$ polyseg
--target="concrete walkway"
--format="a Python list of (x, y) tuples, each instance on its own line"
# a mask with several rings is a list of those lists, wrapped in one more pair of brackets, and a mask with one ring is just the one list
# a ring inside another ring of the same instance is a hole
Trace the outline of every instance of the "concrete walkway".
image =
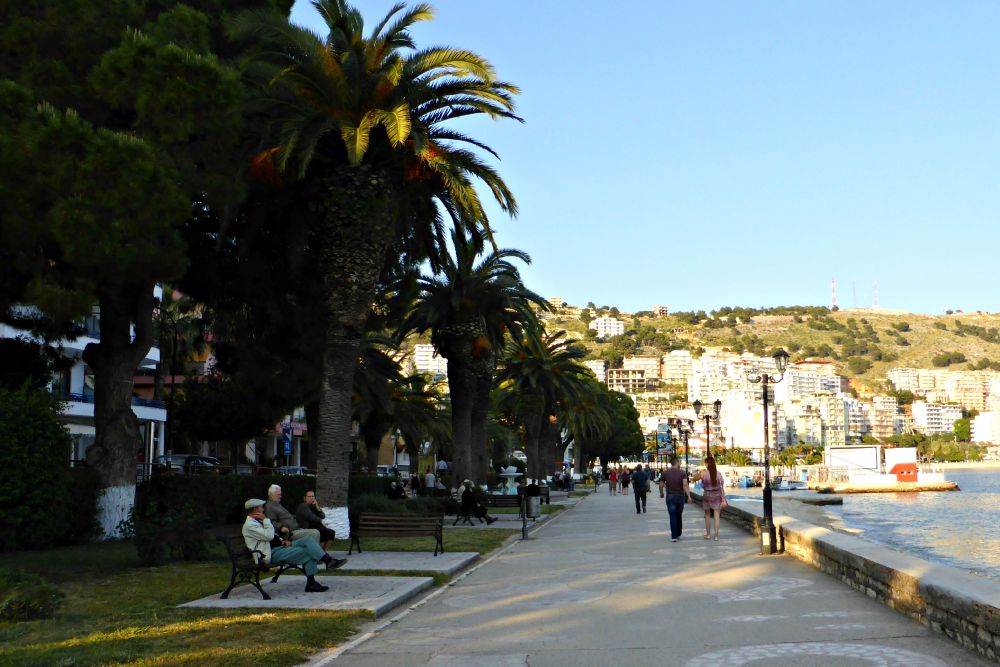
[(647, 514), (636, 515), (632, 496), (610, 496), (604, 489), (537, 528), (531, 540), (514, 543), (447, 587), (435, 591), (414, 606), (368, 625), (358, 639), (333, 651), (318, 655), (309, 663), (381, 667), (434, 666), (593, 666), (652, 664), (691, 667), (728, 667), (740, 665), (853, 667), (865, 665), (931, 667), (986, 665), (979, 657), (812, 568), (785, 556), (760, 557), (756, 539), (724, 521), (719, 542), (703, 540), (703, 518), (698, 506), (687, 506), (685, 532), (680, 542), (670, 543), (666, 510), (656, 491), (650, 494)]

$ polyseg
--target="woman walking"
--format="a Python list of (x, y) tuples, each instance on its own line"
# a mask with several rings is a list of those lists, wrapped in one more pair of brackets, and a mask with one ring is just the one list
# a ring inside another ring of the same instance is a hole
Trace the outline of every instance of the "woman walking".
[(631, 479), (630, 470), (625, 470), (622, 474), (621, 479), (622, 491), (622, 495), (629, 496), (628, 490)]
[(728, 503), (725, 497), (723, 476), (718, 472), (715, 458), (710, 456), (705, 461), (707, 469), (701, 473), (700, 479), (702, 484), (703, 494), (703, 505), (705, 516), (705, 540), (711, 539), (711, 520), (714, 513), (714, 540), (718, 541), (718, 535), (722, 508), (727, 507)]
[(617, 491), (618, 479), (617, 471), (612, 468), (609, 473), (608, 479), (610, 495), (616, 495)]

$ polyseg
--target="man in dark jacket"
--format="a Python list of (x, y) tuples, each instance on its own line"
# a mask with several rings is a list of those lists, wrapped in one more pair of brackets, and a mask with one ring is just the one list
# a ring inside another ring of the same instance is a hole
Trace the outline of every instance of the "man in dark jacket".
[(640, 463), (636, 468), (631, 477), (634, 489), (635, 506), (637, 514), (646, 512), (646, 506), (649, 481), (649, 474)]
[(335, 540), (335, 531), (327, 527), (322, 523), (325, 518), (325, 514), (318, 505), (314, 490), (310, 490), (305, 493), (304, 500), (298, 507), (296, 511), (295, 518), (300, 527), (312, 529), (318, 531), (320, 544), (326, 550), (329, 541)]

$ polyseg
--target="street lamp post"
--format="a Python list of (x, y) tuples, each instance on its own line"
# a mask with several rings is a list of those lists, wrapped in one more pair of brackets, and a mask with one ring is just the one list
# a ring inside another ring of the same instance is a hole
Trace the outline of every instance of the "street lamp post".
[[(722, 404), (721, 400), (717, 399), (712, 405), (714, 410), (710, 413), (706, 410), (704, 417), (706, 424), (705, 428), (706, 438), (706, 454), (705, 458), (711, 457), (710, 444), (710, 420), (719, 418)], [(696, 417), (700, 417), (700, 414), (704, 405), (699, 399), (692, 404), (694, 409)]]
[[(678, 441), (682, 435), (684, 440), (685, 462), (685, 474), (689, 473), (689, 435), (693, 427), (693, 420), (687, 420), (677, 419), (675, 425)], [(675, 456), (676, 454), (676, 444), (675, 446)]]
[[(787, 364), (789, 356), (783, 349), (779, 349), (773, 356), (778, 372), (777, 377), (764, 373), (756, 374), (748, 373), (747, 378), (750, 382), (761, 383), (763, 388), (764, 460), (765, 472), (763, 494), (763, 505), (765, 524), (765, 529), (761, 534), (761, 555), (767, 555), (776, 553), (776, 536), (773, 518), (772, 493), (770, 482), (770, 456), (768, 419), (769, 415), (768, 392), (768, 384), (782, 381)], [(767, 536), (767, 544), (764, 543), (765, 530)]]

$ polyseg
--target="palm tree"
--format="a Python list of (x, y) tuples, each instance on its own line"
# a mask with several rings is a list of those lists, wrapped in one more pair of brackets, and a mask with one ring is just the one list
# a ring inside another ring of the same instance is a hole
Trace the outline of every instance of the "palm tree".
[(499, 378), (500, 386), (505, 392), (500, 405), (512, 415), (525, 431), (528, 461), (528, 476), (536, 478), (545, 475), (545, 467), (540, 455), (539, 444), (543, 436), (549, 436), (556, 427), (556, 415), (561, 405), (577, 398), (583, 393), (584, 383), (591, 372), (577, 362), (585, 356), (584, 350), (572, 345), (562, 330), (553, 334), (529, 335), (512, 338), (508, 345)]
[(320, 262), (326, 297), (324, 371), (320, 400), (317, 495), (323, 506), (346, 507), (350, 445), (351, 393), (360, 342), (380, 275), (392, 251), (420, 253), (434, 261), (444, 240), (435, 202), (448, 214), (456, 227), (491, 235), (488, 217), (474, 187), (475, 180), (485, 183), (504, 211), (516, 216), (516, 200), (496, 171), (480, 159), (478, 151), (494, 152), (473, 138), (443, 127), (450, 120), (476, 114), (513, 119), (515, 87), (497, 80), (492, 66), (483, 58), (466, 50), (447, 48), (416, 49), (408, 29), (433, 15), (430, 6), (396, 4), (366, 37), (361, 13), (341, 0), (317, 0), (313, 3), (329, 27), (328, 38), (260, 12), (243, 14), (234, 21), (233, 35), (260, 44), (258, 56), (247, 68), (248, 75), (262, 83), (262, 110), (270, 120), (260, 151), (251, 168), (251, 177), (262, 187), (282, 189), (287, 215), (308, 219)]
[(487, 420), (498, 351), (502, 351), (506, 334), (521, 336), (525, 328), (538, 326), (532, 306), (547, 307), (545, 300), (525, 287), (513, 259), (531, 263), (527, 253), (511, 249), (493, 250), (476, 263), (483, 248), (481, 239), (455, 231), (452, 236), (454, 256), (443, 256), (441, 269), (435, 276), (423, 277), (419, 282), (420, 294), (411, 312), (399, 329), (400, 333), (432, 331), (431, 341), (448, 363), (449, 392), (452, 408), (453, 466), (456, 479), (484, 480), (486, 472)]

